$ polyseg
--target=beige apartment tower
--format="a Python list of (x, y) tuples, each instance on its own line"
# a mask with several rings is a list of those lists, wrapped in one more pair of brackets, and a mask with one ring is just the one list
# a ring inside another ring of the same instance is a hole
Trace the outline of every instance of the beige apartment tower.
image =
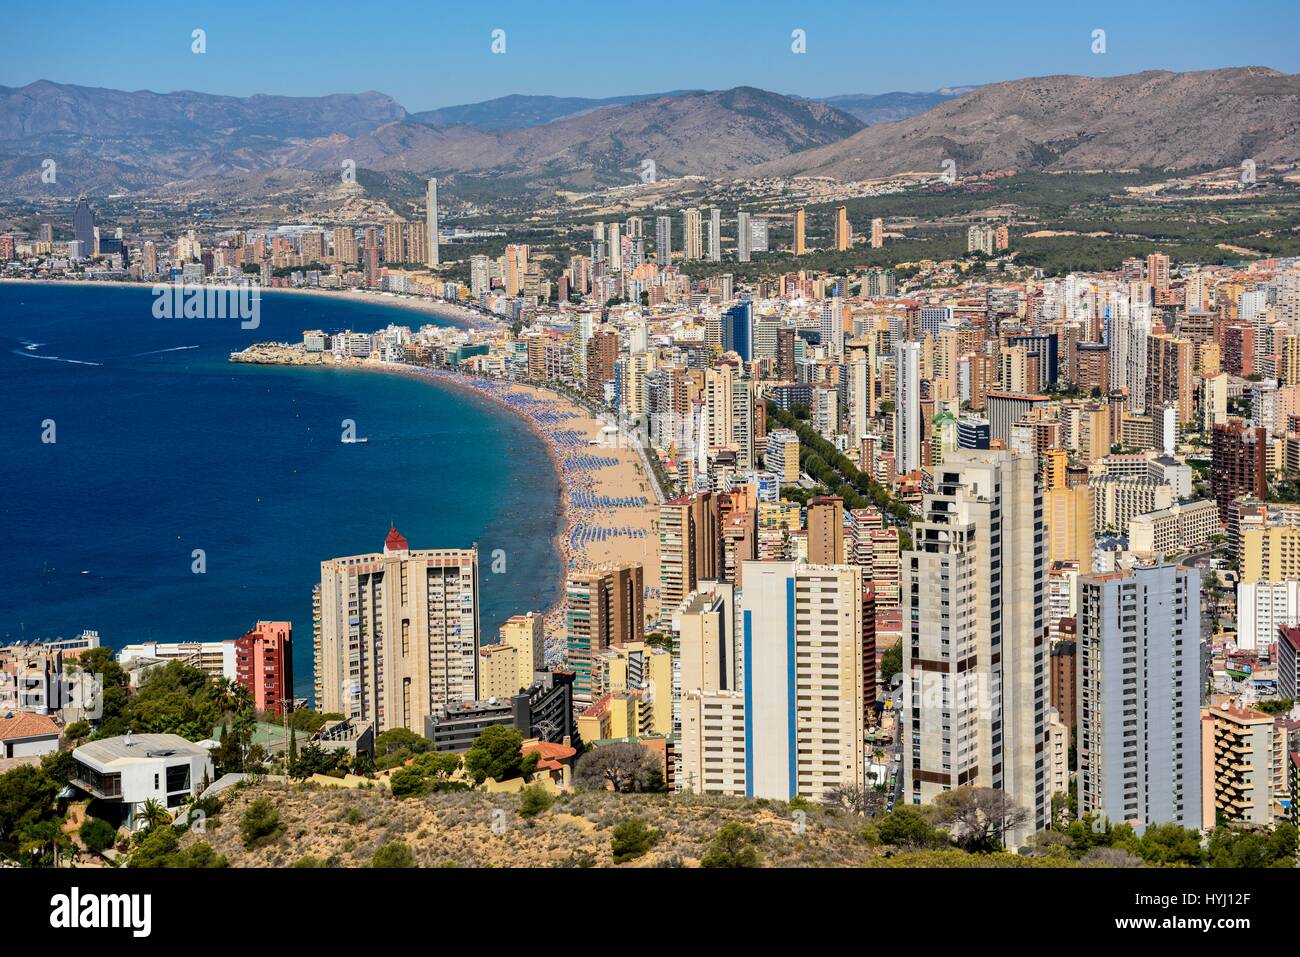
[(1008, 846), (1022, 846), (1031, 834), (1048, 826), (1049, 796), (1046, 705), (1047, 635), (1045, 608), (1046, 554), (1041, 495), (1034, 458), (1004, 450), (954, 450), (934, 472), (934, 493), (925, 497), (924, 519), (913, 527), (915, 549), (902, 553), (904, 717), (904, 801), (927, 805), (945, 790), (966, 786), (999, 788), (1030, 814), (1029, 822), (1006, 837)]
[(397, 726), (423, 734), (425, 718), (443, 706), (476, 699), (479, 641), (478, 558), (476, 549), (412, 550), (397, 529), (391, 529), (382, 552), (328, 560), (321, 563), (321, 581), (314, 596), (315, 697), (319, 709), (374, 722), (376, 734)]
[(544, 643), (544, 616), (536, 612), (529, 612), (525, 614), (512, 616), (499, 629), (500, 643), (516, 649), (517, 680), (520, 688), (532, 686), (534, 673), (545, 668)]

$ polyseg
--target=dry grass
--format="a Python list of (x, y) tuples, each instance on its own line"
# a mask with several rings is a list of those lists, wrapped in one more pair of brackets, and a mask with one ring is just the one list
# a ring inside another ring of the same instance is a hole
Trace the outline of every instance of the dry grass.
[[(612, 828), (627, 818), (639, 816), (663, 835), (653, 849), (643, 857), (619, 867), (697, 866), (721, 825), (735, 820), (759, 830), (762, 836), (760, 848), (766, 867), (869, 866), (881, 853), (861, 838), (863, 819), (810, 810), (803, 834), (796, 833), (790, 810), (784, 803), (689, 795), (620, 795), (604, 792), (576, 792), (559, 795), (553, 807), (528, 820), (518, 816), (518, 796), (477, 792), (447, 793), (398, 801), (385, 789), (353, 790), (264, 782), (227, 792), (222, 808), (203, 835), (185, 835), (184, 843), (206, 839), (236, 867), (288, 867), (308, 854), (339, 867), (367, 866), (378, 847), (398, 838), (410, 846), (420, 867), (514, 867), (613, 866), (610, 841)], [(240, 841), (238, 823), (247, 806), (263, 795), (270, 798), (279, 811), (285, 832), (269, 845), (247, 852)], [(505, 811), (505, 832), (493, 833), (493, 811)]]

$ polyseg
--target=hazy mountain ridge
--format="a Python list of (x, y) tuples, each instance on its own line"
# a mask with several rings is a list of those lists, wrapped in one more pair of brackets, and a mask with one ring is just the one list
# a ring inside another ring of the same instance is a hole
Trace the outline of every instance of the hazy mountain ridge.
[(879, 94), (850, 94), (816, 98), (820, 102), (833, 106), (854, 116), (868, 126), (909, 118), (950, 100), (972, 91), (978, 87), (954, 87), (928, 92), (906, 92), (898, 91)]
[(746, 173), (757, 175), (813, 175), (853, 181), (909, 171), (940, 170), (944, 159), (954, 159), (959, 175), (1003, 169), (1114, 169), (1140, 167), (1186, 168), (1233, 165), (1249, 157), (1258, 163), (1300, 160), (1300, 77), (1257, 66), (1185, 73), (1158, 71), (1104, 78), (1060, 75), (990, 84), (906, 120), (874, 126), (836, 143), (761, 165)]
[[(335, 176), (345, 162), (385, 174), (435, 174), (542, 188), (587, 189), (638, 182), (644, 161), (653, 159), (659, 179), (679, 176), (730, 177), (812, 175), (854, 180), (941, 168), (944, 159), (955, 159), (959, 175), (1003, 169), (1113, 169), (1143, 166), (1182, 168), (1300, 160), (1300, 77), (1257, 67), (1182, 73), (1158, 71), (1108, 78), (1054, 76), (930, 92), (800, 98), (749, 87), (605, 99), (514, 96), (412, 115), (384, 93), (337, 94), (321, 97), (221, 96), (192, 92), (118, 91), (39, 81), (20, 88), (0, 87), (0, 195), (34, 197), (154, 190), (169, 184), (245, 180), (267, 170), (295, 168)], [(48, 158), (57, 163), (57, 183), (41, 182), (41, 163)], [(879, 120), (933, 104), (927, 111), (885, 123)]]
[(598, 98), (513, 94), (484, 101), (441, 108), (411, 114), (411, 121), (435, 127), (464, 126), (487, 132), (533, 127), (593, 110), (613, 106), (620, 106), (661, 97), (703, 92), (698, 90), (679, 90), (670, 92)]

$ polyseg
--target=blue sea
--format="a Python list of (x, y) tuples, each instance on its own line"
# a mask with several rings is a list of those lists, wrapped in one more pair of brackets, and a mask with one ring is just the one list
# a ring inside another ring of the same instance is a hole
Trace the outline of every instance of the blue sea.
[[(418, 548), (480, 547), (481, 627), (488, 641), (510, 614), (544, 609), (558, 597), (562, 565), (552, 543), (561, 523), (558, 481), (541, 441), (514, 415), (465, 391), (381, 373), (232, 365), (228, 354), (258, 340), (300, 341), (303, 329), (372, 331), (393, 322), (411, 326), (443, 321), (413, 310), (318, 296), (264, 293), (258, 329), (242, 329), (238, 319), (156, 319), (149, 288), (0, 284), (0, 511), (0, 635), (7, 640), (66, 637), (94, 628), (111, 648), (146, 640), (218, 640), (239, 637), (260, 618), (293, 622), (295, 693), (309, 696), (312, 684), (311, 593), (323, 559), (380, 550), (391, 522)], [(352, 419), (367, 443), (341, 443), (344, 419)], [(491, 555), (504, 549), (505, 571), (493, 574)], [(195, 549), (204, 551), (206, 572), (193, 572)]]

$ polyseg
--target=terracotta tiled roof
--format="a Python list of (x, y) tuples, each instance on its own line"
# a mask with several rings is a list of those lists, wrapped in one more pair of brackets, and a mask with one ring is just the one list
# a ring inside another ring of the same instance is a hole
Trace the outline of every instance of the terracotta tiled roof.
[(0, 716), (0, 740), (9, 740), (48, 735), (60, 735), (61, 730), (56, 722), (48, 716), (27, 712), (16, 712), (8, 716)]
[(395, 527), (391, 527), (389, 532), (385, 540), (384, 547), (385, 552), (396, 551), (404, 551), (409, 550), (409, 544), (406, 538), (399, 533)]
[(521, 747), (521, 754), (526, 755), (536, 751), (539, 755), (537, 767), (544, 770), (560, 770), (565, 762), (569, 761), (576, 756), (577, 752), (575, 748), (560, 744), (542, 741), (527, 743)]

